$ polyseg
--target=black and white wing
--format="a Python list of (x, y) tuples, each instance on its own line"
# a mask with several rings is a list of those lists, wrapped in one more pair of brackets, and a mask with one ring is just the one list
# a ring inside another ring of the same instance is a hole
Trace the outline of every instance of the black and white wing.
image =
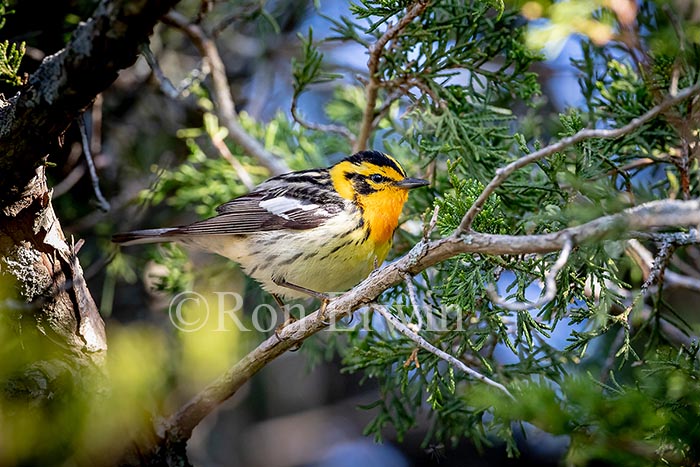
[(346, 201), (330, 188), (330, 179), (325, 172), (315, 170), (293, 173), (269, 179), (250, 193), (237, 198), (218, 207), (218, 216), (178, 228), (168, 235), (216, 235), (247, 234), (257, 232), (285, 229), (302, 230), (317, 227), (344, 209)]

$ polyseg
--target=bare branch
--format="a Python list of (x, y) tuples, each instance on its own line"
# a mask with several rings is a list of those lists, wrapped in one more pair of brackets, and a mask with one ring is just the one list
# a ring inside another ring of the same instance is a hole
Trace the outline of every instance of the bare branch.
[(387, 96), (382, 104), (379, 109), (375, 112), (375, 116), (372, 122), (371, 127), (376, 128), (379, 124), (382, 119), (388, 114), (392, 106), (404, 93), (404, 91), (400, 89), (396, 89)]
[[(635, 262), (643, 271), (644, 277), (648, 278), (651, 274), (654, 263), (654, 258), (650, 251), (646, 248), (636, 239), (630, 239), (627, 243), (629, 254)], [(700, 292), (700, 279), (694, 278), (668, 270), (664, 272), (664, 285), (672, 287), (677, 287)]]
[(250, 191), (254, 189), (256, 184), (248, 172), (238, 159), (235, 158), (223, 139), (219, 134), (210, 134), (210, 138), (212, 143), (219, 153), (232, 167), (236, 172), (238, 177), (247, 189)]
[(557, 260), (545, 276), (545, 285), (544, 289), (545, 293), (535, 303), (517, 302), (508, 302), (499, 297), (493, 284), (489, 284), (486, 289), (492, 302), (508, 310), (517, 311), (521, 311), (539, 308), (552, 301), (555, 297), (557, 292), (556, 277), (560, 271), (566, 264), (573, 248), (573, 242), (570, 238), (565, 241), (564, 246)]
[(289, 168), (283, 160), (266, 150), (262, 144), (245, 131), (240, 124), (229, 85), (224, 64), (220, 56), (216, 45), (212, 38), (197, 24), (190, 23), (186, 17), (177, 12), (172, 11), (163, 17), (163, 21), (183, 31), (190, 39), (197, 48), (204, 59), (208, 61), (212, 79), (213, 89), (213, 99), (216, 105), (218, 118), (228, 130), (231, 138), (249, 154), (269, 170), (271, 174), (277, 175), (289, 172)]
[(91, 179), (93, 189), (98, 202), (99, 208), (104, 212), (108, 212), (111, 208), (110, 204), (104, 197), (99, 186), (99, 179), (97, 175), (95, 165), (93, 160), (90, 142), (90, 139), (87, 132), (85, 114), (84, 114), (78, 118), (78, 123), (81, 136), (83, 151), (88, 167), (89, 174)]
[(585, 129), (537, 151), (527, 155), (497, 170), (496, 174), (464, 216), (458, 230), (460, 233), (469, 231), (476, 216), (492, 193), (514, 172), (523, 167), (560, 151), (572, 145), (588, 139), (597, 138), (614, 139), (629, 133), (643, 125), (670, 107), (700, 92), (700, 83), (681, 91), (677, 94), (666, 99), (642, 115), (634, 119), (628, 124), (616, 129)]
[(167, 77), (165, 76), (148, 44), (144, 43), (141, 48), (142, 55), (153, 72), (154, 75), (159, 84), (161, 89), (164, 94), (172, 99), (180, 99), (181, 93)]
[(434, 209), (429, 223), (425, 224), (423, 230), (422, 237), (424, 241), (428, 241), (430, 236), (436, 227), (437, 225), (440, 210), (440, 206), (436, 205)]
[(369, 137), (373, 127), (372, 125), (375, 119), (375, 108), (379, 87), (380, 80), (378, 74), (379, 62), (385, 47), (389, 41), (396, 37), (400, 32), (426, 9), (429, 3), (429, 0), (417, 0), (408, 9), (403, 17), (395, 24), (388, 28), (380, 38), (373, 44), (369, 48), (368, 72), (369, 78), (365, 88), (366, 103), (360, 128), (360, 132), (353, 147), (353, 152), (357, 152), (367, 148)]
[(385, 318), (395, 329), (425, 350), (437, 356), (448, 363), (455, 368), (463, 372), (477, 380), (498, 389), (514, 400), (514, 396), (509, 392), (505, 386), (491, 379), (471, 368), (455, 357), (437, 348), (431, 344), (425, 339), (413, 331), (394, 316), (382, 305), (372, 304), (371, 307)]
[(413, 309), (414, 313), (418, 321), (418, 329), (422, 328), (423, 323), (417, 296), (417, 291), (415, 285), (412, 280), (412, 276), (405, 274), (405, 282), (408, 289), (409, 299)]
[(269, 362), (327, 326), (331, 323), (350, 315), (354, 310), (372, 302), (387, 289), (403, 281), (407, 273), (415, 275), (431, 266), (462, 253), (476, 253), (500, 255), (513, 255), (550, 252), (563, 249), (567, 242), (578, 244), (605, 238), (623, 238), (638, 230), (646, 230), (661, 227), (679, 227), (700, 224), (700, 201), (689, 201), (664, 200), (649, 203), (625, 210), (617, 214), (599, 218), (582, 225), (547, 234), (523, 236), (497, 235), (478, 233), (456, 234), (434, 241), (421, 241), (410, 251), (398, 260), (375, 271), (366, 279), (348, 292), (332, 300), (325, 309), (324, 316), (326, 321), (318, 319), (318, 310), (286, 326), (277, 333), (260, 344), (220, 377), (205, 388), (178, 411), (163, 422), (160, 428), (161, 435), (174, 442), (186, 440), (199, 422), (222, 402), (230, 397), (249, 379)]
[[(623, 323), (624, 327), (623, 332), (629, 333), (629, 317), (631, 312), (647, 293), (651, 286), (659, 282), (663, 276), (669, 260), (675, 249), (671, 243), (665, 242), (661, 247), (659, 252), (649, 270), (646, 279), (642, 284), (638, 293), (621, 314), (614, 316), (617, 320)], [(625, 349), (623, 346), (615, 355), (615, 357), (619, 356)]]
[(294, 94), (291, 105), (291, 114), (294, 120), (303, 127), (311, 130), (336, 133), (344, 137), (349, 141), (351, 145), (355, 145), (355, 137), (347, 127), (341, 125), (331, 124), (321, 124), (305, 120), (298, 112), (298, 95)]

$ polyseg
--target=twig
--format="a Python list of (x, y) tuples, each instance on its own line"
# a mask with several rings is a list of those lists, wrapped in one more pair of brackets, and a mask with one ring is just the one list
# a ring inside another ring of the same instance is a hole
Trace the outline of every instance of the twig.
[(491, 379), (471, 368), (455, 357), (437, 348), (431, 344), (425, 339), (410, 329), (388, 311), (384, 306), (372, 303), (371, 307), (384, 317), (395, 329), (425, 350), (437, 356), (448, 363), (455, 368), (484, 383), (498, 389), (508, 395), (511, 399), (515, 400), (514, 396), (511, 394), (505, 386)]
[(666, 99), (642, 115), (634, 119), (628, 124), (616, 129), (585, 129), (578, 132), (557, 142), (525, 156), (497, 170), (496, 174), (464, 216), (457, 231), (462, 232), (469, 231), (476, 216), (492, 193), (515, 171), (536, 161), (544, 158), (582, 141), (593, 138), (602, 138), (611, 139), (620, 137), (640, 127), (670, 107), (694, 95), (700, 91), (700, 83), (679, 92), (675, 95)]
[(426, 9), (429, 3), (429, 0), (417, 0), (412, 5), (398, 22), (387, 29), (381, 37), (373, 44), (369, 48), (368, 73), (369, 79), (365, 88), (366, 102), (359, 134), (353, 147), (353, 153), (366, 149), (375, 118), (375, 108), (379, 87), (380, 79), (378, 75), (379, 62), (385, 47), (389, 41), (396, 37), (400, 32)]
[(400, 89), (396, 89), (389, 94), (384, 101), (380, 107), (375, 113), (375, 116), (371, 126), (372, 128), (376, 128), (380, 122), (386, 115), (390, 110), (392, 105), (405, 93)]
[(442, 110), (447, 110), (447, 103), (437, 95), (424, 80), (415, 77), (403, 76), (395, 80), (379, 83), (379, 87), (394, 88), (400, 91), (404, 95), (410, 95), (410, 90), (414, 87), (418, 88), (421, 92), (431, 98), (435, 106), (439, 107)]
[(419, 305), (417, 295), (417, 291), (415, 285), (412, 280), (412, 276), (406, 273), (405, 278), (405, 282), (407, 286), (408, 290), (409, 298), (411, 304), (415, 315), (418, 322), (417, 326), (417, 330), (421, 329), (423, 325), (423, 319), (421, 311)]
[(244, 130), (240, 124), (226, 74), (225, 66), (220, 56), (215, 43), (199, 25), (190, 23), (185, 16), (175, 11), (171, 11), (163, 17), (164, 22), (178, 28), (186, 34), (197, 48), (204, 59), (209, 62), (213, 86), (213, 99), (215, 103), (219, 119), (228, 130), (231, 138), (248, 154), (254, 158), (269, 170), (273, 176), (289, 172), (289, 168), (285, 162), (265, 149), (263, 145)]
[(430, 220), (428, 224), (424, 224), (423, 230), (422, 237), (424, 241), (428, 241), (430, 236), (436, 227), (437, 225), (440, 210), (440, 206), (436, 205)]
[(109, 202), (104, 197), (99, 186), (99, 181), (92, 156), (90, 145), (90, 139), (87, 132), (86, 125), (85, 114), (83, 113), (78, 119), (78, 123), (80, 131), (83, 149), (83, 151), (88, 167), (89, 174), (91, 179), (94, 192), (97, 199), (99, 208), (104, 212), (108, 212), (111, 208)]
[(544, 289), (545, 293), (535, 303), (517, 302), (508, 302), (499, 297), (493, 284), (489, 284), (486, 289), (490, 299), (494, 303), (508, 310), (517, 311), (521, 311), (538, 308), (546, 304), (555, 298), (557, 290), (556, 277), (560, 271), (566, 264), (573, 248), (573, 242), (569, 237), (565, 242), (560, 254), (557, 260), (545, 276), (545, 285)]
[(245, 5), (239, 10), (234, 11), (234, 13), (227, 16), (211, 29), (211, 36), (216, 37), (220, 34), (235, 21), (245, 21), (250, 19), (260, 12), (262, 12), (265, 2), (260, 2), (247, 6)]
[(292, 97), (291, 110), (291, 115), (295, 121), (305, 128), (312, 130), (324, 132), (330, 132), (338, 134), (344, 137), (349, 141), (351, 145), (355, 145), (355, 137), (351, 131), (345, 126), (333, 124), (323, 124), (307, 121), (298, 113), (298, 95), (296, 94)]
[(160, 87), (164, 94), (171, 98), (176, 100), (180, 98), (181, 93), (165, 75), (159, 65), (148, 43), (144, 43), (141, 47), (141, 53), (144, 58), (151, 69), (156, 79), (160, 85)]
[[(176, 88), (168, 78), (163, 73), (148, 45), (144, 44), (142, 47), (142, 54), (151, 68), (163, 92), (172, 99), (177, 100), (185, 97), (189, 94), (188, 89), (199, 77), (194, 75), (191, 81), (187, 80), (181, 88)], [(237, 159), (233, 155), (221, 137), (215, 135), (209, 134), (212, 143), (222, 157), (227, 160), (236, 172), (239, 178), (249, 191), (256, 187), (254, 182), (247, 171)], [(204, 66), (203, 75), (209, 74), (209, 67), (207, 62)]]
[(675, 248), (671, 243), (666, 242), (662, 244), (658, 254), (649, 268), (647, 277), (641, 286), (639, 292), (623, 312), (616, 318), (626, 323), (631, 312), (639, 302), (646, 294), (650, 287), (661, 280), (665, 272), (666, 266)]
[(176, 86), (165, 76), (148, 44), (144, 44), (141, 49), (141, 53), (144, 58), (153, 72), (155, 77), (159, 84), (162, 92), (171, 99), (180, 100), (189, 96), (192, 88), (202, 82), (210, 73), (208, 61), (202, 63), (201, 69), (195, 68), (180, 82), (179, 86)]
[[(654, 263), (654, 258), (650, 251), (643, 246), (637, 239), (630, 239), (627, 243), (629, 255), (642, 270), (644, 275), (647, 279), (651, 274)], [(664, 274), (664, 284), (671, 287), (678, 287), (700, 292), (700, 279), (690, 277), (672, 271), (666, 270)]]
[(611, 371), (612, 371), (618, 356), (618, 350), (624, 345), (625, 339), (629, 332), (629, 325), (620, 327), (610, 347), (607, 357), (602, 366), (599, 380), (603, 382), (607, 381)]
[(217, 134), (210, 134), (210, 138), (214, 146), (223, 158), (228, 161), (236, 172), (240, 180), (249, 191), (253, 190), (256, 184), (255, 183), (250, 175), (243, 165), (234, 157), (222, 137)]

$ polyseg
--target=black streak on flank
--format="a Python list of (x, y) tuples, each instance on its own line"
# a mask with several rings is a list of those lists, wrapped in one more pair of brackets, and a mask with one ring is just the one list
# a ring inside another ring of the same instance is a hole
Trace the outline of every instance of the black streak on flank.
[(327, 254), (323, 256), (320, 260), (324, 260), (328, 258), (335, 253), (341, 249), (350, 245), (353, 241), (354, 240), (347, 240), (334, 248)]
[(303, 252), (300, 252), (296, 254), (285, 260), (280, 263), (280, 265), (287, 265), (292, 263), (300, 258), (303, 254)]

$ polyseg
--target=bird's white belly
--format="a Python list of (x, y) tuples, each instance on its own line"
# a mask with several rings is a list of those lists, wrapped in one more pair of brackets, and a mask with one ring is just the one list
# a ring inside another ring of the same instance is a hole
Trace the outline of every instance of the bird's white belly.
[(226, 257), (240, 264), (245, 272), (263, 285), (264, 289), (271, 293), (288, 298), (307, 298), (308, 294), (277, 285), (274, 280), (282, 280), (304, 288), (319, 292), (329, 293), (346, 291), (368, 276), (377, 262), (382, 262), (384, 254), (378, 259), (374, 244), (370, 241), (364, 241), (364, 233), (361, 229), (347, 233), (347, 225), (356, 225), (347, 219), (340, 219), (336, 221), (332, 220), (314, 229), (313, 235), (303, 230), (296, 231), (282, 230), (261, 232), (244, 236), (234, 235), (191, 237), (187, 239), (187, 243), (193, 244)]

